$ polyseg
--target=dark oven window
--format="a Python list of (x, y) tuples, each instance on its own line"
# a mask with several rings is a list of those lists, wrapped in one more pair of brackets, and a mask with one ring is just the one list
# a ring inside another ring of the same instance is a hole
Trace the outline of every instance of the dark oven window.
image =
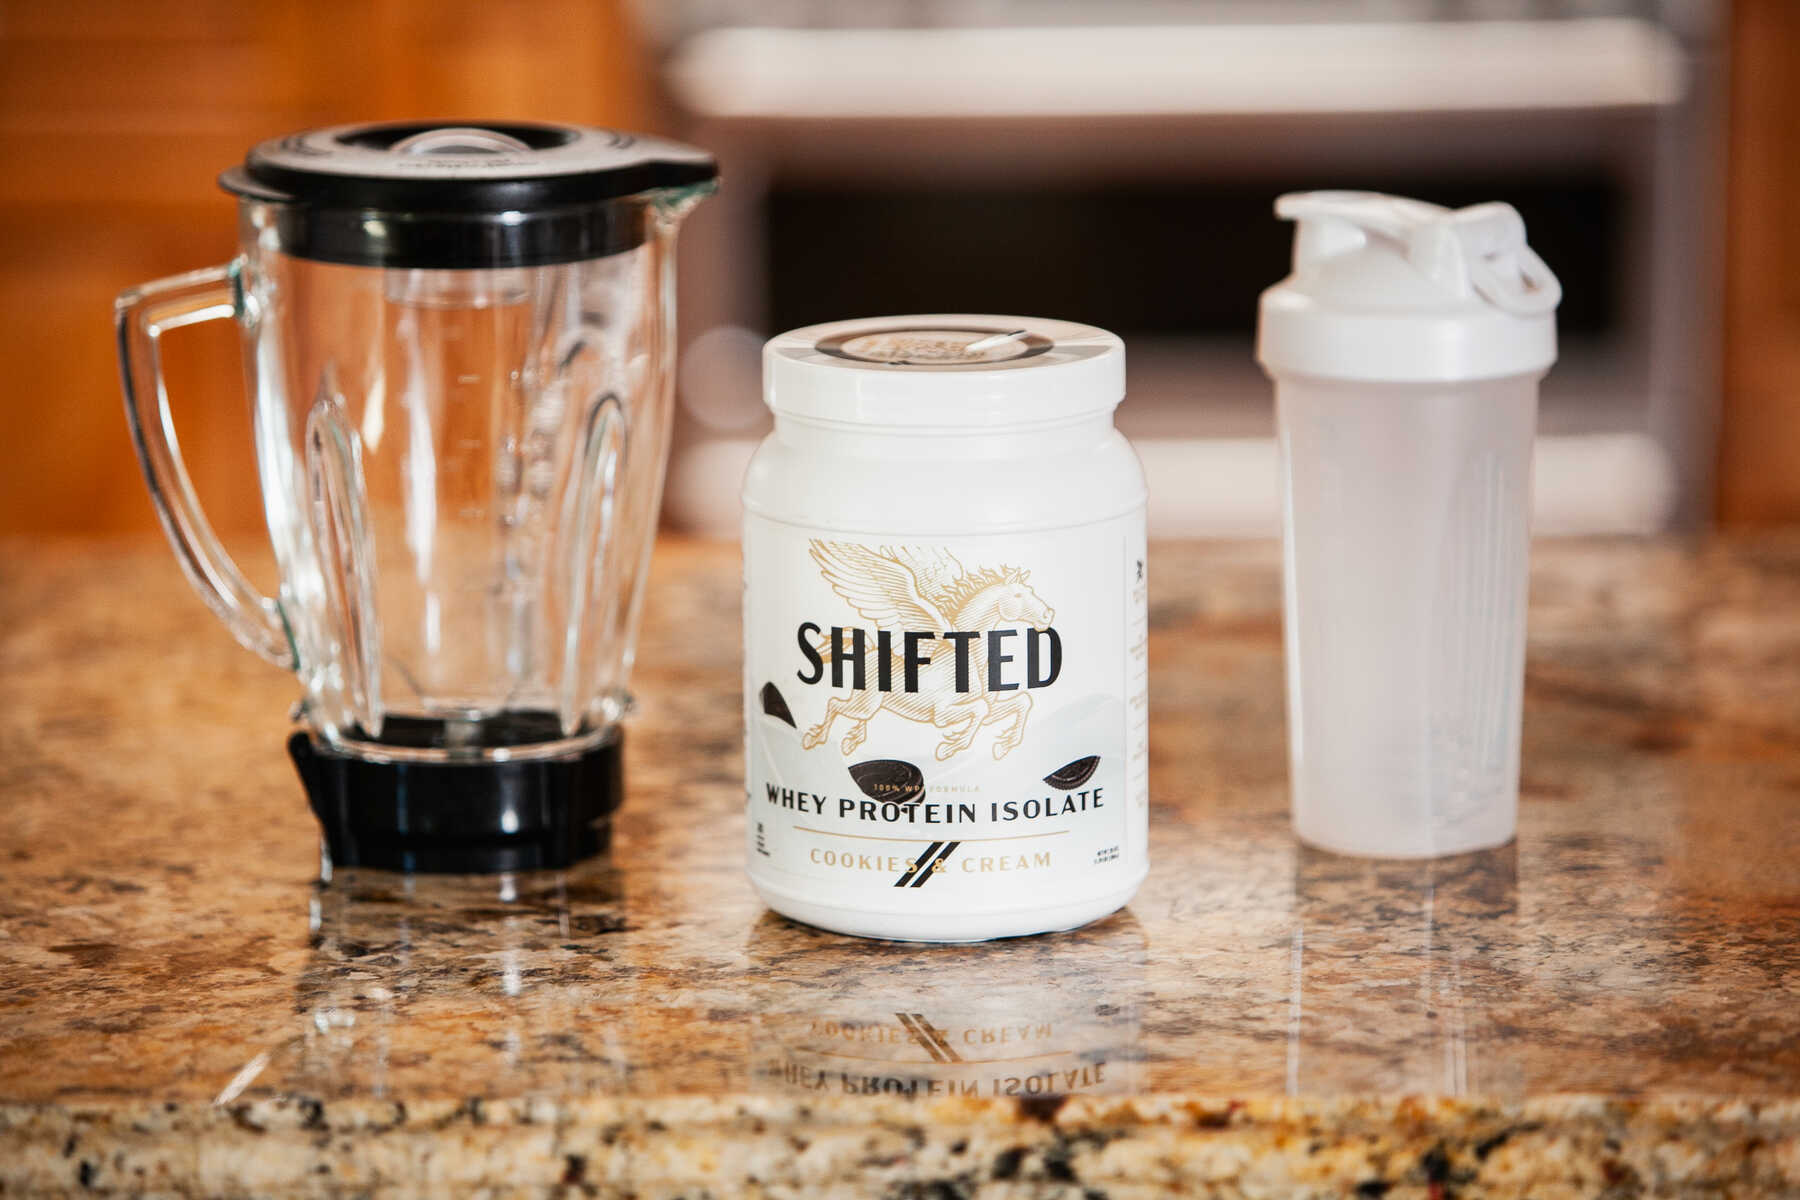
[[(1287, 273), (1292, 230), (1271, 213), (1276, 194), (1318, 185), (1314, 179), (1209, 186), (1114, 182), (1084, 190), (1062, 186), (958, 189), (891, 186), (843, 188), (776, 181), (767, 198), (769, 317), (772, 331), (847, 317), (912, 312), (963, 311), (1030, 314), (1086, 321), (1130, 337), (1251, 337), (1258, 293)], [(1454, 207), (1502, 198), (1521, 210), (1534, 247), (1556, 269), (1565, 290), (1558, 324), (1565, 338), (1606, 337), (1619, 323), (1618, 241), (1625, 217), (1622, 187), (1605, 176), (1457, 179), (1453, 185), (1415, 178), (1367, 178), (1333, 183), (1407, 195)]]

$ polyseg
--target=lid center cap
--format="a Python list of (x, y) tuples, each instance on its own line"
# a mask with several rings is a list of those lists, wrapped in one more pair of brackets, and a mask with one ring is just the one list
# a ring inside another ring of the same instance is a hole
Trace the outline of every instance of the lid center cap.
[(1024, 329), (945, 328), (910, 326), (879, 329), (822, 339), (816, 348), (823, 353), (856, 361), (901, 366), (947, 366), (997, 363), (1044, 353), (1053, 343)]
[(447, 127), (418, 133), (395, 143), (391, 148), (392, 152), (407, 155), (431, 155), (500, 154), (529, 152), (531, 148), (523, 141), (495, 131), (472, 127)]

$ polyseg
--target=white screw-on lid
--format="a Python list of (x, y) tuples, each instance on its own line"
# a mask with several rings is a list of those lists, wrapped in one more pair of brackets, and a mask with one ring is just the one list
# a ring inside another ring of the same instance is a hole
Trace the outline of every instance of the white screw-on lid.
[(934, 314), (852, 320), (797, 329), (770, 340), (764, 348), (764, 400), (775, 413), (837, 423), (893, 428), (977, 429), (1048, 423), (1111, 410), (1124, 397), (1124, 345), (1118, 337), (1096, 327), (1038, 318), (961, 314)]
[(1527, 244), (1523, 220), (1509, 204), (1491, 203), (1455, 210), (1408, 199), (1372, 193), (1331, 191), (1283, 195), (1276, 203), (1276, 215), (1297, 222), (1291, 276), (1262, 293), (1256, 358), (1268, 372), (1371, 382), (1460, 382), (1542, 372), (1556, 360), (1555, 309), (1562, 295), (1556, 278)]

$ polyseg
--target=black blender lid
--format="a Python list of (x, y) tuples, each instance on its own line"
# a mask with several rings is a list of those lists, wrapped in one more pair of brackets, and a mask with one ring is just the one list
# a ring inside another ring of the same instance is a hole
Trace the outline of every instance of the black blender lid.
[(499, 122), (385, 122), (332, 126), (262, 142), (219, 181), (231, 193), (281, 206), (276, 218), (283, 251), (302, 257), (364, 265), (436, 268), (527, 266), (569, 261), (620, 252), (642, 242), (635, 213), (610, 211), (608, 202), (650, 191), (710, 184), (718, 175), (714, 159), (702, 150), (654, 137), (584, 126), (507, 121)]

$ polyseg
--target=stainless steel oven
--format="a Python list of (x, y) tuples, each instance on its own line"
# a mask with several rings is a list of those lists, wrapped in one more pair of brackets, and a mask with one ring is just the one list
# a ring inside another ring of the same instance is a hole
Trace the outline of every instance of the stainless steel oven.
[(1269, 388), (1250, 358), (1257, 293), (1285, 273), (1290, 233), (1271, 215), (1281, 191), (1333, 187), (1391, 191), (1454, 205), (1499, 198), (1513, 202), (1564, 285), (1561, 361), (1546, 383), (1537, 462), (1537, 522), (1541, 532), (1649, 531), (1705, 517), (1716, 385), (1718, 8), (1612, 0), (1366, 0), (1357, 3), (1035, 3), (645, 5), (644, 15), (666, 51), (664, 76), (688, 137), (719, 154), (725, 187), (683, 234), (681, 405), (667, 510), (674, 523), (719, 534), (735, 531), (737, 478), (767, 422), (759, 401), (758, 344), (769, 333), (818, 320), (911, 311), (1020, 312), (1092, 322), (1120, 332), (1129, 345), (1130, 394), (1119, 412), (1151, 475), (1153, 534), (1272, 533), (1279, 517)]

